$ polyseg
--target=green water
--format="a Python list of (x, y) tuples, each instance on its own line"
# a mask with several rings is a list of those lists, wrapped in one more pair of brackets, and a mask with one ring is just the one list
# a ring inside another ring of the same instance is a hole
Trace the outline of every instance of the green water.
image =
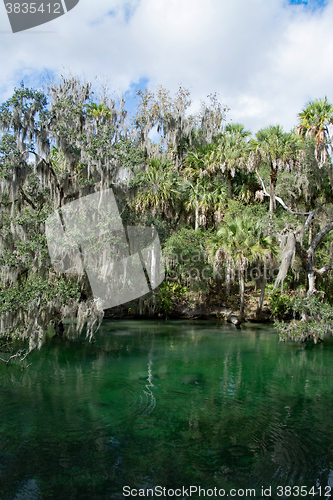
[(317, 346), (303, 346), (279, 343), (277, 335), (271, 327), (259, 325), (243, 325), (241, 331), (219, 323), (175, 321), (104, 321), (93, 345), (85, 345), (83, 338), (73, 342), (52, 339), (30, 356), (31, 367), (22, 371), (0, 364), (0, 499), (122, 499), (125, 485), (138, 490), (158, 486), (173, 489), (195, 485), (203, 488), (238, 489), (255, 488), (257, 498), (261, 498), (261, 487), (272, 487), (272, 498), (288, 498), (277, 494), (279, 485), (316, 487), (302, 498), (319, 498), (319, 488), (333, 483), (333, 349), (333, 342)]

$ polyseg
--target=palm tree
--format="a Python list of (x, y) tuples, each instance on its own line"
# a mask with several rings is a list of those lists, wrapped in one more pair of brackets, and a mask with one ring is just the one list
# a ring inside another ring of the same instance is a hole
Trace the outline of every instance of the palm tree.
[(199, 230), (200, 220), (200, 209), (204, 213), (206, 212), (208, 199), (207, 192), (207, 187), (209, 193), (209, 188), (207, 185), (207, 180), (209, 184), (208, 172), (205, 165), (204, 156), (200, 150), (196, 152), (189, 152), (186, 157), (185, 162), (185, 168), (183, 172), (187, 185), (189, 188), (189, 194), (185, 207), (188, 211), (194, 209), (195, 215), (195, 231)]
[(219, 138), (215, 144), (215, 146), (208, 158), (209, 166), (216, 168), (220, 167), (222, 171), (227, 176), (228, 190), (228, 197), (232, 199), (232, 180), (235, 175), (237, 168), (244, 168), (247, 164), (249, 152), (249, 142), (248, 140), (251, 134), (250, 131), (247, 131), (242, 124), (228, 124), (223, 135)]
[(184, 207), (189, 211), (194, 210), (195, 216), (195, 230), (198, 230), (200, 225), (206, 225), (207, 215), (210, 210), (220, 210), (225, 201), (225, 192), (223, 187), (216, 178), (212, 178), (212, 171), (207, 166), (206, 158), (209, 154), (211, 150), (211, 146), (209, 145), (199, 149), (195, 152), (188, 152), (185, 161), (185, 167), (183, 172), (188, 190), (187, 200)]
[(268, 166), (270, 170), (270, 211), (272, 215), (275, 208), (275, 191), (278, 171), (283, 169), (287, 166), (291, 167), (296, 159), (297, 141), (292, 133), (288, 133), (283, 131), (282, 127), (278, 126), (270, 126), (257, 131), (256, 138), (252, 143), (252, 150), (258, 154), (259, 158), (259, 163)]
[(253, 217), (238, 216), (231, 223), (224, 223), (210, 240), (209, 244), (209, 251), (210, 257), (213, 257), (215, 261), (225, 264), (230, 267), (231, 265), (238, 269), (240, 296), (240, 302), (239, 321), (244, 321), (245, 291), (245, 272), (251, 262), (256, 261), (261, 258), (266, 250), (263, 245), (263, 240), (258, 225), (253, 224)]
[(316, 156), (320, 166), (322, 166), (325, 162), (328, 155), (331, 161), (328, 167), (330, 182), (333, 189), (332, 158), (332, 139), (329, 132), (329, 125), (333, 123), (333, 105), (329, 103), (326, 96), (324, 98), (309, 102), (298, 115), (300, 123), (296, 130), (298, 134), (307, 137), (315, 137)]
[(214, 216), (220, 215), (225, 204), (226, 196), (226, 191), (224, 186), (217, 180), (206, 176), (202, 178), (187, 179), (186, 183), (187, 191), (186, 201), (184, 205), (187, 212), (195, 212), (195, 231), (199, 231), (199, 226), (206, 226), (208, 214), (214, 212)]
[(137, 212), (149, 209), (154, 213), (160, 210), (162, 217), (168, 216), (170, 219), (178, 211), (182, 196), (182, 186), (181, 179), (170, 163), (157, 159), (151, 159), (145, 171), (138, 172), (132, 184), (137, 191), (134, 197), (134, 205)]
[(104, 103), (99, 104), (95, 103), (88, 105), (88, 112), (91, 116), (95, 118), (96, 120), (97, 125), (100, 123), (104, 123), (105, 121), (111, 117), (111, 111), (108, 106)]

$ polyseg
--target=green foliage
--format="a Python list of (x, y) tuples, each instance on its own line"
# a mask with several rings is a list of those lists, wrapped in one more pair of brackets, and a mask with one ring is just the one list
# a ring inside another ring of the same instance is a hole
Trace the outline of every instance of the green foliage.
[(328, 271), (327, 273), (319, 278), (317, 278), (317, 289), (323, 293), (327, 302), (331, 305), (333, 306), (333, 271)]
[(23, 132), (22, 138), (25, 139), (28, 134), (30, 140), (32, 140), (40, 122), (44, 120), (47, 116), (47, 98), (43, 92), (33, 89), (26, 88), (22, 82), (19, 89), (14, 89), (13, 96), (0, 106), (0, 122), (3, 128), (12, 130), (14, 132), (19, 134)]
[(299, 128), (301, 133), (310, 135), (315, 136), (318, 142), (323, 140), (322, 133), (325, 128), (331, 123), (333, 122), (333, 108), (332, 104), (328, 102), (327, 96), (323, 99), (317, 99), (308, 103), (299, 114), (300, 123)]
[(167, 274), (166, 276), (167, 280), (174, 281), (187, 286), (192, 290), (203, 291), (207, 290), (209, 283), (213, 276), (213, 270), (212, 266), (208, 261), (206, 253), (206, 241), (207, 235), (201, 231), (196, 231), (192, 229), (183, 228), (172, 234), (166, 242), (163, 253), (166, 262)]
[[(235, 198), (246, 205), (254, 208), (254, 207), (260, 207), (265, 210), (265, 205), (262, 204), (255, 201), (255, 194), (261, 187), (258, 180), (257, 176), (254, 172), (250, 172), (244, 169), (236, 171), (235, 176), (233, 180), (233, 187)], [(251, 205), (248, 204), (251, 202)]]
[(269, 215), (267, 211), (267, 207), (265, 205), (258, 202), (254, 202), (250, 204), (244, 203), (244, 201), (237, 199), (228, 200), (228, 205), (225, 211), (223, 220), (227, 223), (233, 222), (235, 218), (240, 217), (252, 219), (254, 225), (259, 222), (263, 229), (268, 227), (269, 219)]
[[(226, 126), (224, 133), (219, 135), (218, 138), (214, 142), (212, 151), (209, 157), (211, 164), (215, 166), (215, 170), (219, 166), (221, 170), (226, 176), (230, 183), (232, 178), (234, 178), (237, 172), (246, 168), (250, 151), (249, 140), (251, 133), (245, 129), (242, 124), (231, 124), (231, 123)], [(229, 197), (231, 197), (231, 184), (229, 190)]]
[(181, 171), (185, 178), (184, 195), (185, 200), (184, 207), (189, 217), (194, 219), (194, 224), (196, 231), (201, 226), (212, 225), (213, 221), (212, 214), (221, 214), (226, 205), (227, 195), (227, 191), (221, 177), (221, 173), (216, 169), (216, 165), (212, 159), (214, 152), (211, 144), (198, 148), (196, 152), (190, 151), (187, 155), (185, 161), (185, 168)]
[(324, 340), (324, 335), (333, 334), (333, 307), (323, 301), (321, 294), (315, 295), (313, 294), (295, 298), (292, 307), (293, 312), (295, 317), (302, 318), (299, 320), (294, 320), (289, 323), (280, 322), (276, 322), (276, 326), (279, 332), (280, 340), (284, 341), (288, 340), (292, 340), (296, 342), (304, 342), (312, 339), (314, 343)]
[(167, 316), (174, 307), (174, 306), (179, 304), (185, 297), (188, 291), (188, 287), (181, 285), (182, 284), (166, 281), (164, 281), (156, 293), (157, 300), (159, 308), (163, 311), (163, 313)]
[[(274, 318), (281, 318), (291, 313), (292, 312), (293, 300), (292, 296), (288, 293), (281, 293), (280, 289), (273, 289), (268, 296), (268, 300), (269, 306), (271, 313)], [(266, 286), (269, 288), (269, 285)]]
[(2, 135), (0, 142), (0, 177), (6, 178), (12, 167), (12, 163), (19, 163), (20, 159), (20, 153), (17, 146), (17, 142), (14, 136), (7, 133)]
[(63, 307), (72, 299), (76, 299), (80, 298), (81, 291), (76, 279), (72, 277), (58, 276), (52, 276), (47, 280), (38, 276), (34, 276), (15, 284), (9, 288), (0, 288), (0, 314), (7, 312), (12, 312), (23, 307), (26, 311), (33, 310), (34, 303), (38, 302), (40, 306), (45, 306), (54, 300), (58, 300)]
[(179, 211), (182, 195), (182, 185), (181, 178), (169, 162), (164, 162), (158, 159), (154, 159), (149, 161), (148, 165), (144, 171), (137, 171), (136, 175), (130, 184), (132, 188), (136, 190), (136, 196), (133, 204), (136, 211), (141, 212), (150, 209), (153, 214), (158, 213), (162, 216), (172, 217)]
[(173, 220), (169, 223), (170, 221), (162, 220), (161, 216), (157, 213), (153, 214), (151, 210), (147, 210), (140, 212), (135, 212), (132, 207), (127, 205), (125, 200), (120, 199), (120, 205), (123, 201), (125, 204), (121, 216), (124, 226), (131, 226), (140, 225), (148, 227), (154, 226), (156, 228), (162, 247), (166, 241), (170, 236), (170, 232), (174, 229)]
[(274, 170), (276, 170), (283, 167), (285, 163), (289, 163), (295, 157), (297, 149), (297, 139), (292, 133), (284, 132), (281, 126), (277, 125), (278, 126), (269, 126), (258, 131), (256, 135), (256, 139), (251, 142), (252, 148), (258, 150), (261, 157), (261, 162)]
[(242, 215), (226, 218), (221, 225), (215, 234), (210, 238), (209, 243), (211, 257), (215, 256), (218, 261), (228, 263), (232, 262), (234, 266), (240, 269), (245, 270), (251, 262), (256, 262), (269, 256), (271, 261), (277, 252), (277, 245), (276, 238), (266, 234), (262, 227), (261, 221), (248, 214), (244, 211)]

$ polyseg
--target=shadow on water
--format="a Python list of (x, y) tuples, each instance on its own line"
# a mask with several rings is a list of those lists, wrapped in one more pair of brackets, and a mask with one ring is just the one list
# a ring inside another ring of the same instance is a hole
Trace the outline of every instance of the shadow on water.
[(59, 499), (123, 499), (122, 488), (126, 485), (142, 489), (159, 485), (170, 488), (193, 485), (209, 488), (255, 488), (259, 499), (261, 487), (283, 485), (326, 486), (332, 481), (333, 457), (333, 340), (316, 347), (280, 343), (273, 329), (264, 325), (243, 325), (240, 331), (231, 326), (207, 321), (110, 321), (104, 321), (93, 345), (86, 345), (84, 338), (72, 343), (52, 340), (31, 355), (29, 370), (21, 372), (0, 365), (0, 500)]

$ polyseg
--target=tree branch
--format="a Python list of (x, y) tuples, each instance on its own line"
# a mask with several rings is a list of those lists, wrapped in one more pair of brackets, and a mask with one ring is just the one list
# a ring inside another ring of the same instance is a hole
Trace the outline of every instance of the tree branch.
[(27, 352), (23, 349), (21, 349), (14, 354), (10, 356), (7, 360), (2, 358), (0, 358), (0, 362), (1, 360), (3, 362), (8, 366), (9, 361), (13, 359), (18, 358), (22, 365), (22, 369), (24, 369), (31, 365), (31, 363), (25, 367), (23, 363), (23, 362), (30, 353), (31, 351), (31, 349), (30, 348)]
[(36, 206), (30, 198), (28, 198), (28, 197), (25, 193), (22, 187), (20, 187), (19, 190), (21, 194), (23, 199), (32, 206), (32, 207), (35, 211), (37, 208)]
[(321, 275), (330, 270), (333, 270), (333, 265), (328, 265), (326, 266), (325, 266), (318, 270), (316, 270), (316, 274), (317, 272), (320, 276)]
[(333, 222), (332, 222), (325, 227), (317, 234), (307, 252), (308, 256), (309, 257), (313, 257), (313, 256), (318, 245), (324, 236), (333, 229)]
[(58, 179), (58, 178), (50, 162), (48, 162), (43, 158), (36, 153), (36, 152), (29, 150), (28, 152), (35, 155), (40, 161), (38, 162), (40, 163), (42, 162), (47, 165), (51, 173), (54, 177), (56, 182), (57, 187), (60, 189), (60, 185)]
[(314, 216), (317, 209), (321, 207), (323, 204), (321, 205), (316, 209), (311, 212), (310, 213), (304, 225), (304, 227), (307, 227), (310, 223)]
[[(12, 202), (6, 202), (8, 203), (2, 202), (0, 202), (0, 205), (7, 206), (11, 206), (12, 204)], [(17, 200), (18, 199), (14, 200), (16, 203)]]
[[(316, 211), (308, 212), (295, 212), (290, 209), (279, 196), (275, 196), (275, 198), (283, 207), (285, 209), (289, 212), (295, 215), (307, 215), (311, 216), (311, 214), (313, 214), (311, 218), (312, 218), (315, 212)], [(267, 191), (265, 187), (264, 183), (257, 170), (256, 171), (256, 172), (259, 178), (263, 188), (264, 195), (270, 197), (270, 195)], [(307, 221), (305, 225), (307, 225), (308, 221)]]

